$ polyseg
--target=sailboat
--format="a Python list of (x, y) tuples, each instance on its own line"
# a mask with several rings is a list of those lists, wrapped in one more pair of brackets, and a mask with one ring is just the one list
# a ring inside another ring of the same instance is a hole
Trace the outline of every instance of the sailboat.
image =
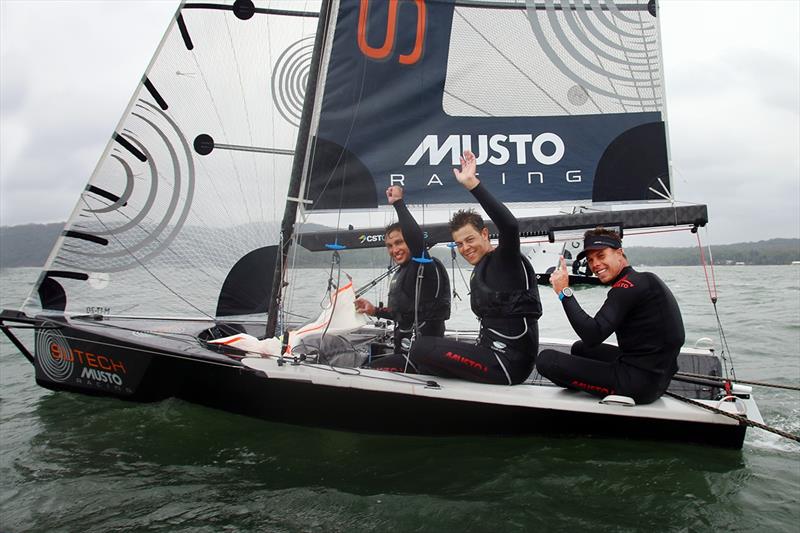
[[(654, 0), (519, 0), (182, 1), (23, 309), (2, 311), (0, 328), (35, 367), (36, 383), (49, 389), (144, 402), (174, 397), (219, 409), (277, 421), (357, 431), (431, 435), (480, 434), (592, 434), (701, 443), (741, 448), (747, 425), (723, 413), (762, 421), (750, 389), (725, 381), (719, 356), (708, 349), (685, 349), (679, 359), (680, 370), (719, 377), (719, 381), (674, 382), (670, 390), (713, 409), (709, 411), (667, 396), (649, 405), (634, 406), (625, 398), (598, 399), (557, 388), (535, 375), (518, 386), (486, 385), (431, 376), (387, 373), (360, 367), (372, 346), (387, 335), (386, 324), (362, 324), (353, 330), (330, 331), (335, 302), (351, 288), (333, 273), (352, 250), (382, 247), (383, 227), (374, 223), (389, 212), (381, 191), (392, 184), (404, 185), (408, 200), (421, 206), (428, 245), (450, 243), (447, 225), (432, 214), (471, 203), (471, 197), (450, 178), (463, 149), (476, 152), (482, 182), (519, 216), (521, 236), (571, 243), (582, 230), (599, 225), (630, 233), (640, 228), (671, 227), (694, 230), (707, 224), (706, 206), (677, 204), (671, 190), (657, 8)], [(303, 283), (291, 266), (301, 248), (330, 258), (331, 270), (323, 316), (316, 343), (306, 351), (289, 348), (299, 324), (292, 313), (293, 290)], [(277, 353), (269, 357), (216, 340), (239, 336), (278, 341)], [(14, 327), (34, 327), (34, 345), (28, 348), (14, 333)], [(335, 339), (352, 360), (329, 357)], [(570, 341), (542, 341), (542, 348), (569, 349)], [(570, 207), (570, 213), (537, 214), (536, 209)], [(448, 332), (466, 340), (475, 333)]]

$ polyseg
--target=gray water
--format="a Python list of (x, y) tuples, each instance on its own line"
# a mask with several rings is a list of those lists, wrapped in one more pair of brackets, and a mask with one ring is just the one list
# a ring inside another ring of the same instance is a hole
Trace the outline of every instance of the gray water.
[[(800, 445), (751, 428), (741, 451), (652, 442), (581, 438), (418, 438), (362, 435), (263, 422), (173, 400), (152, 404), (130, 404), (117, 400), (50, 392), (35, 385), (32, 367), (3, 336), (0, 340), (0, 531), (505, 531), (798, 531), (800, 516)], [(796, 385), (800, 383), (800, 266), (754, 267), (717, 267), (720, 315), (738, 378)], [(701, 337), (719, 338), (702, 270), (694, 267), (652, 267), (673, 289), (684, 313), (688, 344)], [(767, 424), (800, 434), (800, 393), (757, 387), (757, 399)], [(0, 270), (0, 307), (16, 307), (26, 295), (39, 269)], [(539, 325), (543, 337), (573, 337), (551, 289), (541, 288), (546, 311)], [(325, 274), (303, 271), (298, 310), (312, 316), (318, 309), (318, 291)], [(587, 310), (595, 311), (604, 298), (604, 288), (579, 291), (577, 297)], [(451, 327), (474, 326), (466, 303), (460, 303)], [(351, 271), (357, 285), (368, 280), (374, 271)], [(365, 415), (391, 417), (391, 413), (376, 413), (364, 404)], [(458, 292), (465, 298), (466, 290), (456, 275)]]

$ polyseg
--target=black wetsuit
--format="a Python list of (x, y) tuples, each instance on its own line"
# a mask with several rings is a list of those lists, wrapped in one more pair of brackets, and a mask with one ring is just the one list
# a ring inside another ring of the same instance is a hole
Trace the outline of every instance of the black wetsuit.
[[(686, 337), (679, 307), (673, 295), (660, 278), (650, 272), (638, 272), (628, 265), (610, 284), (611, 288), (605, 302), (594, 318), (584, 312), (574, 297), (566, 297), (561, 301), (569, 321), (581, 340), (573, 344), (570, 355), (553, 350), (542, 350), (537, 361), (537, 368), (540, 374), (561, 386), (581, 390), (600, 396), (611, 394), (630, 396), (638, 403), (651, 403), (664, 393), (677, 369), (677, 357)], [(615, 331), (619, 347), (601, 343)]]
[[(376, 316), (394, 320), (394, 354), (407, 353), (409, 342), (403, 348), (403, 340), (412, 338), (416, 310), (420, 335), (443, 336), (445, 328), (445, 321), (450, 315), (450, 285), (446, 269), (438, 259), (428, 263), (417, 262), (412, 259), (422, 257), (425, 249), (423, 232), (409, 211), (402, 199), (394, 203), (403, 236), (413, 258), (400, 267), (391, 280), (387, 308), (377, 308)], [(418, 309), (415, 305), (416, 286), (420, 266), (423, 268)], [(392, 360), (384, 358), (384, 364)]]
[(477, 345), (442, 338), (421, 336), (411, 346), (409, 371), (494, 384), (517, 384), (525, 380), (532, 371), (538, 347), (538, 319), (541, 314), (541, 307), (533, 268), (521, 254), (518, 223), (512, 213), (480, 184), (471, 192), (498, 228), (499, 244), (493, 251), (485, 255), (475, 268), (470, 284), (472, 310), (482, 321)]

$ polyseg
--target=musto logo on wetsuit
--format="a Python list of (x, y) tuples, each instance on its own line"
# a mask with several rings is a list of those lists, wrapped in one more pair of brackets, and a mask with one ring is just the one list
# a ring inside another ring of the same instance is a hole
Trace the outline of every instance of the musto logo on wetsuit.
[(486, 373), (488, 372), (488, 367), (478, 362), (466, 357), (448, 350), (444, 355), (449, 359)]

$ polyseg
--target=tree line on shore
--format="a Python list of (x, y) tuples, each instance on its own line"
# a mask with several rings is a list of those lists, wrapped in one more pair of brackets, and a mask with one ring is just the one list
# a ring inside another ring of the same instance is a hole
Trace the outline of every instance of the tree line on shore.
[[(64, 227), (63, 223), (48, 224), (34, 224), (0, 227), (0, 268), (43, 266), (57, 238)], [(713, 262), (718, 265), (733, 264), (762, 265), (785, 265), (800, 260), (800, 239), (777, 238), (761, 241), (712, 246)], [(674, 247), (670, 248), (652, 247), (625, 247), (631, 264), (654, 266), (688, 266), (701, 264), (698, 247)], [(382, 248), (360, 250), (347, 250), (342, 252), (342, 262), (350, 268), (357, 266), (382, 267), (388, 264), (388, 257)], [(330, 253), (310, 252), (301, 248), (298, 252), (296, 266), (321, 266), (330, 262)], [(439, 246), (432, 249), (432, 254), (440, 259), (447, 265), (450, 261), (451, 252), (447, 247)]]

